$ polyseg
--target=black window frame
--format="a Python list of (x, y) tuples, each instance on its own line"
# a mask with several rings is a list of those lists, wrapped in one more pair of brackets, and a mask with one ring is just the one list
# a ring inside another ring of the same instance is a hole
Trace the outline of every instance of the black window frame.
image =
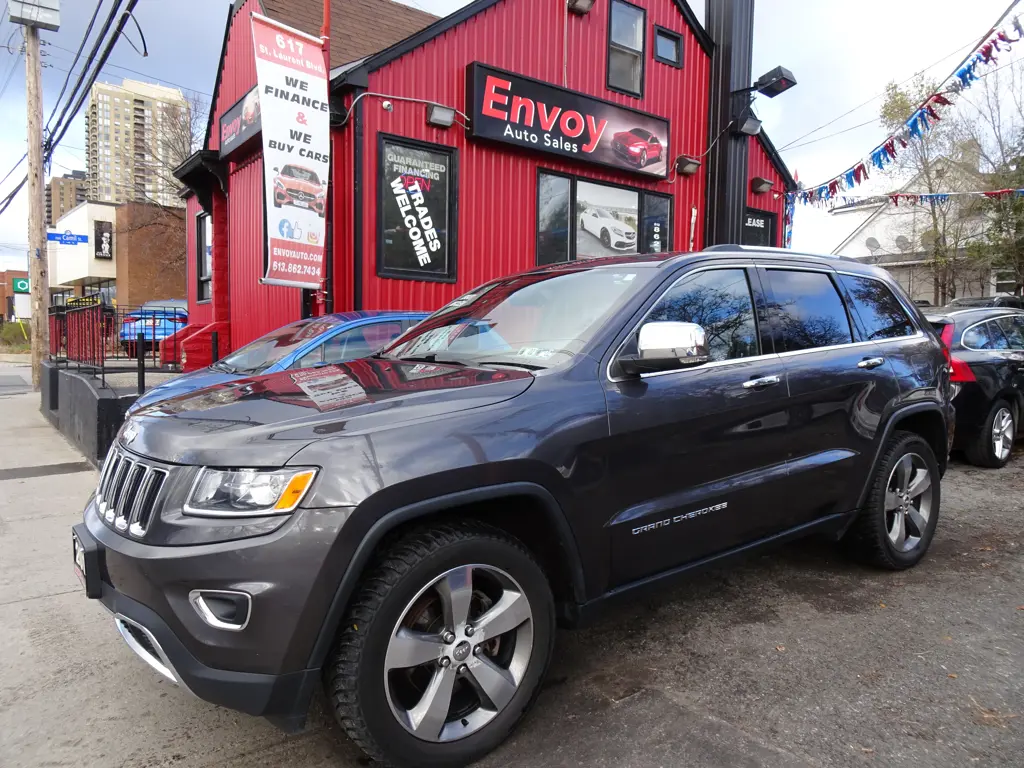
[[(639, 99), (644, 97), (646, 74), (647, 41), (645, 33), (641, 35), (641, 51), (637, 51), (612, 41), (612, 18), (616, 3), (632, 7), (641, 13), (641, 19), (640, 26), (642, 31), (647, 28), (647, 13), (646, 9), (627, 0), (611, 0), (609, 4), (606, 46), (606, 86), (609, 90)], [(640, 77), (639, 90), (635, 91), (612, 85), (611, 80), (611, 50), (618, 50), (632, 54), (638, 54), (640, 65)]]
[[(535, 231), (534, 266), (544, 266), (577, 261), (576, 243), (578, 226), (575, 211), (578, 181), (620, 189), (638, 194), (637, 229), (637, 244), (641, 243), (645, 218), (647, 197), (656, 197), (668, 201), (668, 215), (669, 237), (664, 240), (667, 247), (659, 253), (669, 253), (674, 251), (675, 234), (675, 199), (673, 195), (654, 191), (643, 187), (636, 187), (569, 173), (542, 166), (537, 166), (534, 186)], [(570, 217), (568, 235), (568, 257), (566, 262), (555, 262), (544, 264), (539, 263), (540, 217), (540, 178), (541, 174), (566, 178), (570, 181), (569, 202)], [(641, 255), (655, 253), (651, 251), (637, 252)]]
[[(777, 247), (778, 221), (778, 214), (772, 211), (746, 206), (744, 209), (744, 220), (740, 235), (741, 244), (752, 247), (765, 247), (772, 248)], [(744, 235), (746, 231), (746, 217), (751, 216), (764, 217), (768, 224), (769, 243), (766, 245), (744, 242)]]
[[(377, 206), (375, 226), (375, 246), (376, 250), (375, 267), (377, 278), (408, 280), (418, 282), (456, 283), (458, 271), (458, 236), (459, 149), (452, 145), (428, 142), (382, 132), (378, 133), (376, 166)], [(447, 269), (444, 274), (426, 274), (412, 270), (389, 268), (384, 265), (383, 238), (385, 187), (382, 183), (384, 148), (386, 143), (401, 145), (410, 149), (433, 152), (448, 155), (448, 219), (447, 223), (448, 259)]]
[[(651, 47), (652, 54), (655, 61), (671, 66), (678, 69), (683, 69), (684, 51), (684, 41), (681, 33), (675, 31), (659, 25), (653, 24)], [(658, 54), (657, 43), (657, 39), (659, 35), (664, 37), (673, 39), (677, 46), (677, 50), (679, 58), (678, 62), (663, 57)]]
[[(212, 257), (210, 274), (205, 274), (205, 255), (206, 239), (205, 224), (206, 220), (211, 220), (211, 235), (212, 233), (212, 216), (204, 211), (200, 211), (195, 216), (195, 238), (196, 244), (195, 253), (196, 285), (197, 304), (207, 304), (212, 302)], [(205, 292), (207, 297), (203, 298)]]

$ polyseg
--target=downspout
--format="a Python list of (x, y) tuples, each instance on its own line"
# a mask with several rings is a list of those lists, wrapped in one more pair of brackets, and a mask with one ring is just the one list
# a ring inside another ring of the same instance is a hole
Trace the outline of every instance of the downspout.
[[(325, 199), (325, 213), (324, 224), (325, 228), (324, 247), (324, 275), (321, 283), (320, 298), (320, 314), (329, 314), (334, 312), (334, 278), (333, 209), (334, 143), (332, 130), (329, 124), (328, 145), (330, 160), (327, 176), (327, 189)], [(330, 102), (331, 76), (330, 55), (331, 0), (323, 0), (323, 24), (321, 28), (321, 38), (327, 77), (328, 97), (328, 105)]]

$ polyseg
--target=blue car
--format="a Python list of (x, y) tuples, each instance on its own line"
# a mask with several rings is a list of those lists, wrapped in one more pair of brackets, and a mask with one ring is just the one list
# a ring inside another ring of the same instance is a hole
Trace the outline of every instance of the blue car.
[(211, 366), (176, 377), (145, 392), (129, 409), (129, 413), (148, 405), (206, 387), (255, 375), (343, 362), (370, 355), (426, 317), (427, 313), (372, 311), (359, 311), (334, 314), (300, 320), (281, 327), (242, 347)]
[[(137, 309), (126, 314), (120, 330), (120, 344), (130, 358), (141, 352), (145, 354), (155, 349), (161, 341), (185, 327), (188, 323), (187, 301), (171, 299), (147, 302)], [(143, 334), (143, 350), (135, 350), (139, 333)]]

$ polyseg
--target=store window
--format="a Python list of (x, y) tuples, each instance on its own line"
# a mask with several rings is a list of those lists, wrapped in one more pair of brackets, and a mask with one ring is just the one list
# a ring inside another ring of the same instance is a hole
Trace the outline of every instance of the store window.
[(197, 301), (201, 302), (210, 301), (212, 297), (212, 226), (211, 217), (207, 214), (201, 214), (196, 217), (196, 264), (197, 286)]
[(456, 275), (456, 237), (457, 151), (452, 147), (382, 136), (378, 145), (378, 166), (377, 275), (383, 277), (430, 281), (454, 282)]
[(542, 170), (538, 172), (537, 191), (537, 226), (536, 259), (538, 265), (542, 265), (587, 258), (597, 258), (638, 253), (658, 253), (671, 250), (671, 199), (666, 196), (626, 187), (603, 184)]
[(683, 43), (680, 34), (656, 25), (654, 29), (654, 60), (682, 69), (682, 59)]
[(623, 0), (612, 0), (610, 7), (608, 66), (608, 88), (637, 96), (642, 96), (644, 67), (644, 43), (646, 24), (644, 10)]

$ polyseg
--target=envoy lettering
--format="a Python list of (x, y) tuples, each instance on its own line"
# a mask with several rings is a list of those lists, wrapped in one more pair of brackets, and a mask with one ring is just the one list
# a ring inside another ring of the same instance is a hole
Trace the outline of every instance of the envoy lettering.
[[(507, 121), (504, 133), (506, 137), (535, 144), (541, 139), (532, 131), (513, 129), (513, 124), (533, 128), (536, 122), (543, 132), (543, 142), (545, 146), (575, 153), (579, 152), (579, 143), (566, 140), (578, 138), (587, 130), (587, 140), (581, 148), (584, 153), (593, 153), (600, 141), (608, 122), (605, 118), (599, 120), (591, 114), (583, 115), (577, 110), (565, 110), (560, 106), (547, 104), (519, 95), (511, 95), (512, 82), (489, 74), (485, 82), (482, 111), (485, 116)], [(552, 136), (551, 131), (557, 125), (563, 137)]]

